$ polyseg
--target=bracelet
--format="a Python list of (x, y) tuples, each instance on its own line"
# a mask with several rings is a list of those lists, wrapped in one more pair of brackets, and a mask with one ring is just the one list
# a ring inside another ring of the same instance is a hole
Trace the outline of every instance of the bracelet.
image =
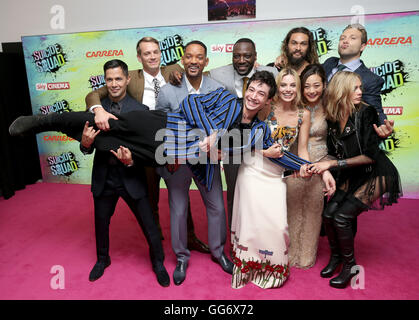
[(345, 159), (341, 159), (343, 160), (337, 160), (337, 167), (342, 168), (344, 168), (348, 166), (347, 164), (347, 160)]

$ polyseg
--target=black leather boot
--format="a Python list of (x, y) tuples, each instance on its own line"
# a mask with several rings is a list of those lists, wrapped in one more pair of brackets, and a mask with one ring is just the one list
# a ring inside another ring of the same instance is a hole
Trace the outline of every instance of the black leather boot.
[(331, 278), (342, 262), (342, 259), (340, 254), (338, 245), (336, 232), (333, 225), (333, 220), (327, 218), (323, 218), (323, 223), (328, 240), (331, 253), (329, 261), (326, 267), (321, 270), (320, 275), (324, 278)]
[(345, 201), (342, 206), (340, 206), (337, 212), (334, 216), (334, 224), (336, 231), (340, 252), (343, 262), (342, 270), (338, 276), (330, 280), (330, 286), (337, 288), (346, 288), (353, 276), (354, 276), (358, 273), (352, 269), (356, 264), (354, 253), (354, 244), (353, 221), (359, 214), (367, 208), (362, 202)]
[(331, 252), (330, 258), (328, 263), (326, 267), (321, 270), (320, 276), (324, 278), (328, 278), (332, 277), (335, 272), (340, 265), (342, 261), (339, 250), (339, 246), (338, 244), (337, 237), (335, 229), (333, 222), (333, 217), (338, 207), (338, 202), (330, 202), (325, 208), (323, 215), (323, 224), (325, 233), (327, 236), (329, 245)]
[(346, 288), (353, 276), (355, 276), (357, 272), (352, 272), (352, 268), (356, 265), (354, 254), (354, 250), (353, 231), (351, 227), (347, 229), (340, 229), (338, 232), (339, 243), (342, 257), (343, 261), (343, 266), (341, 271), (338, 276), (330, 280), (330, 286), (337, 288)]

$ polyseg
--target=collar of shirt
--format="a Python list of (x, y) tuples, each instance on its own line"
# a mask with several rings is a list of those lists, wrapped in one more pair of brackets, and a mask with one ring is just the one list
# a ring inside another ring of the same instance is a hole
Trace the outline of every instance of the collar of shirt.
[(185, 80), (188, 92), (188, 94), (199, 94), (201, 90), (203, 82), (203, 78), (201, 75), (201, 79), (200, 86), (197, 91), (190, 83), (188, 79), (185, 74)]
[[(361, 65), (361, 61), (360, 59), (356, 59), (344, 64), (347, 67), (343, 70), (345, 71), (349, 71), (353, 72)], [(338, 63), (335, 68), (333, 68), (331, 73), (330, 73), (328, 77), (328, 81), (331, 81), (331, 79), (333, 76), (338, 70), (338, 66), (342, 64), (340, 60), (339, 59)]]
[[(361, 61), (360, 59), (356, 59), (349, 62), (345, 63), (346, 69), (344, 69), (346, 72), (348, 68), (351, 72), (353, 72), (358, 68), (361, 66)], [(336, 67), (336, 71), (338, 66), (342, 64), (340, 60), (339, 61), (337, 66)]]
[(235, 84), (236, 94), (239, 98), (243, 98), (243, 80), (241, 80), (245, 77), (247, 77), (250, 79), (251, 76), (255, 73), (255, 69), (253, 68), (248, 75), (243, 75), (243, 76), (238, 74), (236, 70), (234, 70), (234, 80)]
[[(107, 111), (109, 111), (111, 107), (111, 105), (113, 101), (108, 96), (101, 101), (102, 106), (104, 106)], [(124, 97), (119, 101), (118, 102), (119, 106), (120, 104), (121, 112), (122, 110), (124, 105), (125, 105), (128, 98), (128, 93), (126, 93)]]
[(159, 73), (154, 77), (145, 71), (143, 70), (145, 80), (145, 84), (153, 88), (154, 91), (154, 86), (153, 79), (156, 78), (158, 79), (160, 83), (160, 87), (162, 87), (166, 83), (162, 75), (160, 70), (159, 69)]

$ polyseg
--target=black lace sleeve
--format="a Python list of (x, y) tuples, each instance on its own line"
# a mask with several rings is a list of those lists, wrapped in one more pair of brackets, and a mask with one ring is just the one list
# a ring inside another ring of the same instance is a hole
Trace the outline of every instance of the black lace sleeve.
[(379, 137), (375, 131), (373, 125), (378, 123), (378, 116), (376, 111), (373, 106), (365, 106), (359, 112), (360, 122), (360, 133), (359, 137), (362, 149), (364, 154), (374, 160), (377, 160), (378, 155), (382, 152), (378, 145), (382, 142)]

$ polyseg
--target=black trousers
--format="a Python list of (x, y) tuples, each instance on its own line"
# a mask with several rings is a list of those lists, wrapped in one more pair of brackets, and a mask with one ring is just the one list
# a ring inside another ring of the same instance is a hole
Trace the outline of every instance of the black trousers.
[(160, 237), (160, 233), (154, 220), (153, 215), (148, 198), (134, 199), (126, 192), (123, 186), (114, 188), (106, 187), (101, 196), (94, 197), (95, 227), (97, 256), (98, 260), (105, 259), (109, 256), (109, 227), (111, 218), (114, 213), (116, 205), (120, 197), (126, 202), (136, 218), (145, 236), (149, 246), (149, 251), (150, 257), (153, 267), (157, 267), (162, 265), (164, 260), (164, 253)]

